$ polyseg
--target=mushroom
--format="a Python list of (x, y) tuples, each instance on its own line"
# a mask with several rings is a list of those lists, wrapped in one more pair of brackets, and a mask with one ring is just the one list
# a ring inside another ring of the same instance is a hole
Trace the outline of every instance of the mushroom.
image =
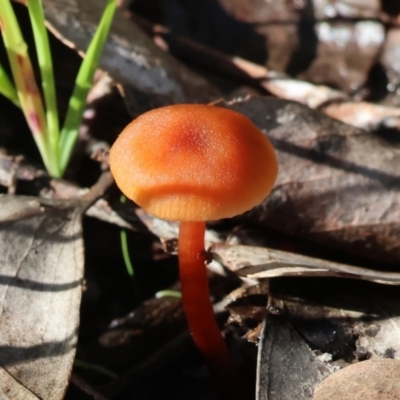
[(143, 114), (131, 122), (122, 132), (113, 145), (110, 152), (110, 167), (117, 184), (123, 193), (149, 213), (161, 218), (180, 221), (178, 247), (180, 280), (183, 306), (192, 337), (210, 371), (222, 386), (229, 387), (232, 383), (233, 376), (238, 376), (236, 367), (231, 358), (216, 321), (209, 293), (204, 245), (205, 221), (232, 217), (250, 209), (259, 203), (269, 194), (277, 176), (278, 167), (273, 147), (263, 133), (244, 115), (228, 109), (210, 105), (182, 104), (158, 108)]

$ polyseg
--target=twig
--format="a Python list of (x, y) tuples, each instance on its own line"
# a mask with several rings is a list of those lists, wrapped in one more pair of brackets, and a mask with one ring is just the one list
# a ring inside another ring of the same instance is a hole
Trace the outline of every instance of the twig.
[(102, 197), (108, 188), (113, 184), (114, 180), (112, 176), (110, 171), (104, 171), (100, 176), (97, 182), (92, 186), (88, 192), (80, 197), (80, 201), (81, 200), (88, 203), (87, 205), (88, 207), (92, 204), (97, 200)]

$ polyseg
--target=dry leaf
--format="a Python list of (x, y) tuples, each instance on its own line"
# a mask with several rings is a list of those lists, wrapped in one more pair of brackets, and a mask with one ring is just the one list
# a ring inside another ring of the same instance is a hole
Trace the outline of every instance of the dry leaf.
[(396, 147), (372, 134), (331, 119), (323, 114), (299, 104), (276, 99), (260, 98), (237, 99), (237, 100), (225, 105), (248, 116), (261, 129), (267, 134), (276, 149), (280, 170), (276, 184), (270, 195), (263, 203), (252, 210), (247, 215), (276, 230), (305, 238), (330, 246), (376, 259), (397, 262), (400, 258), (400, 246), (397, 238), (400, 231), (400, 173), (398, 167), (400, 160), (400, 154)]
[(260, 84), (272, 94), (279, 98), (295, 101), (306, 105), (312, 108), (317, 108), (325, 103), (336, 100), (346, 99), (347, 95), (343, 92), (336, 90), (324, 85), (316, 85), (305, 81), (286, 78), (275, 78), (271, 77), (263, 80)]
[[(117, 10), (115, 15), (113, 24), (100, 61), (100, 68), (105, 69), (115, 81), (122, 85), (125, 96), (134, 113), (143, 112), (143, 96), (151, 97), (154, 104), (145, 103), (147, 108), (180, 102), (209, 101), (220, 96), (218, 90), (214, 88), (204, 79), (174, 59), (167, 53), (158, 48), (135, 24), (126, 18), (121, 10)], [(66, 44), (84, 53), (88, 46), (105, 6), (106, 1), (90, 0), (81, 1), (73, 0), (43, 0), (43, 6), (47, 23), (55, 35)]]
[(304, 341), (293, 328), (284, 318), (279, 316), (269, 315), (266, 320), (260, 340), (257, 373), (256, 400), (310, 400), (316, 385), (333, 372), (333, 369), (325, 365), (311, 350)]
[(325, 21), (316, 23), (314, 27), (316, 44), (315, 55), (306, 71), (297, 75), (300, 79), (307, 80), (319, 84), (325, 84), (332, 85), (348, 93), (352, 93), (361, 88), (366, 82), (370, 71), (380, 53), (385, 40), (385, 27), (381, 22), (368, 20), (362, 21), (355, 22), (339, 21), (333, 21), (329, 22)]
[[(0, 381), (0, 388), (5, 392), (14, 379), (20, 386), (12, 386), (15, 393), (12, 398), (37, 398), (53, 400), (63, 399), (68, 382), (75, 353), (76, 345), (84, 261), (81, 225), (81, 216), (84, 211), (84, 204), (76, 201), (55, 201), (24, 197), (2, 196), (0, 200), (0, 241), (1, 245), (0, 260), (0, 366), (10, 375), (9, 379)], [(31, 397), (25, 396), (26, 391), (32, 392)]]
[(375, 360), (366, 361), (352, 365), (334, 374), (317, 386), (314, 395), (313, 400), (346, 400), (350, 399), (355, 400), (394, 400), (399, 398), (400, 394), (400, 387), (399, 383), (400, 373), (400, 362), (395, 360), (387, 359)]
[[(385, 40), (385, 26), (381, 21), (389, 22), (390, 16), (384, 13), (379, 0), (360, 1), (340, 0), (332, 1), (328, 0), (294, 1), (277, 0), (273, 1), (241, 0), (218, 0), (229, 17), (253, 25), (254, 34), (265, 37), (265, 49), (254, 38), (250, 44), (257, 47), (260, 54), (266, 53), (265, 62), (268, 67), (314, 83), (331, 85), (349, 93), (353, 93), (364, 85), (368, 79), (370, 70), (379, 56)], [(251, 53), (245, 48), (240, 52), (251, 58)]]
[(9, 374), (8, 375), (7, 371), (0, 367), (0, 398), (3, 400), (37, 400), (40, 398), (36, 396), (20, 383)]
[(321, 110), (326, 114), (331, 117), (353, 126), (368, 130), (376, 130), (382, 127), (400, 129), (400, 109), (396, 107), (385, 106), (366, 102), (349, 102), (335, 102), (322, 107)]
[(335, 371), (352, 363), (370, 358), (378, 359), (387, 358), (399, 359), (399, 287), (388, 287), (360, 281), (331, 279), (303, 279), (299, 285), (299, 279), (271, 279), (268, 310), (270, 314), (266, 317), (264, 335), (261, 339), (259, 355), (258, 380), (258, 398), (271, 400), (296, 399), (310, 400), (315, 387), (320, 381)]
[(317, 20), (322, 20), (339, 18), (360, 19), (377, 19), (384, 16), (381, 10), (381, 4), (380, 0), (327, 0), (295, 1), (276, 0), (272, 2), (253, 0), (218, 0), (222, 7), (231, 15), (242, 21), (250, 23), (272, 23), (283, 22), (287, 23), (299, 21), (302, 16)]
[(252, 279), (262, 279), (286, 276), (331, 277), (338, 277), (368, 280), (373, 282), (387, 284), (400, 285), (400, 273), (392, 272), (384, 272), (338, 263), (278, 250), (252, 246), (216, 244), (209, 249), (221, 263), (240, 276)]
[(381, 5), (381, 0), (334, 0), (336, 1), (328, 0), (312, 0), (315, 17), (319, 20), (324, 19), (344, 18), (353, 19), (377, 19), (382, 16)]

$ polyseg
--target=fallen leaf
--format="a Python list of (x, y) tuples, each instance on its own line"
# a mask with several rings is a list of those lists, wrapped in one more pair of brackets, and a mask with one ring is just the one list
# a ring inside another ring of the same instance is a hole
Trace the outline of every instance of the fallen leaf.
[(286, 319), (280, 316), (269, 315), (266, 320), (259, 343), (259, 351), (257, 371), (256, 400), (310, 400), (316, 385), (334, 371), (330, 368), (316, 356)]
[(310, 277), (335, 277), (361, 279), (379, 283), (400, 285), (400, 273), (377, 271), (371, 269), (338, 263), (278, 250), (252, 246), (237, 245), (215, 244), (209, 249), (218, 261), (240, 276), (252, 279), (262, 279), (287, 276)]
[(380, 0), (337, 0), (333, 1), (329, 0), (312, 0), (315, 17), (319, 20), (324, 19), (346, 18), (349, 19), (378, 19), (379, 17), (383, 17), (383, 14)]
[[(9, 378), (0, 380), (0, 388), (5, 392), (12, 383), (15, 393), (10, 399), (22, 398), (63, 399), (74, 360), (78, 325), (84, 260), (81, 221), (81, 217), (87, 203), (75, 201), (58, 201), (27, 197), (1, 196), (0, 201), (0, 241), (1, 245), (0, 264), (0, 366), (5, 370), (1, 373)], [(14, 380), (20, 385), (15, 387)]]
[[(122, 85), (125, 98), (133, 113), (143, 112), (143, 102), (147, 108), (181, 102), (208, 101), (219, 97), (219, 91), (201, 77), (170, 56), (167, 52), (161, 50), (131, 21), (126, 18), (121, 10), (116, 10), (113, 23), (100, 61), (99, 68), (105, 69), (115, 81)], [(68, 46), (74, 48), (82, 54), (86, 51), (107, 1), (89, 0), (82, 1), (74, 0), (43, 0), (43, 6), (48, 26), (55, 35)], [(152, 99), (153, 105), (143, 101), (143, 96), (147, 96)]]
[(269, 298), (263, 336), (260, 340), (258, 375), (258, 398), (271, 400), (298, 399), (311, 399), (316, 385), (328, 376), (340, 369), (361, 360), (391, 358), (399, 361), (399, 287), (386, 287), (367, 282), (350, 280), (306, 278), (300, 281), (295, 278), (270, 279)]
[(380, 21), (362, 20), (357, 22), (339, 21), (329, 21), (317, 22), (314, 27), (316, 44), (315, 55), (306, 71), (298, 73), (297, 77), (304, 80), (309, 80), (314, 83), (331, 85), (340, 89), (348, 93), (352, 93), (361, 88), (366, 82), (370, 71), (380, 53), (385, 40), (385, 27)]
[(346, 99), (347, 95), (343, 92), (336, 90), (324, 85), (316, 85), (305, 81), (279, 77), (275, 78), (273, 76), (265, 78), (260, 84), (272, 94), (282, 99), (296, 101), (312, 108), (317, 108), (325, 103), (336, 100)]
[[(238, 19), (250, 23), (266, 23), (289, 22), (298, 21), (301, 16), (307, 16), (311, 19), (322, 20), (339, 18), (360, 19), (377, 19), (384, 16), (381, 10), (381, 4), (379, 0), (361, 0), (357, 1), (351, 0), (311, 0), (310, 2), (277, 0), (273, 2), (261, 2), (257, 0), (217, 0), (221, 5), (229, 14), (234, 16)], [(307, 7), (308, 3), (311, 6)]]
[(9, 374), (8, 375), (7, 371), (0, 367), (0, 398), (6, 400), (37, 400), (40, 398), (36, 396), (20, 383)]
[(276, 99), (250, 97), (232, 101), (224, 105), (248, 116), (270, 139), (276, 151), (280, 169), (277, 181), (269, 197), (260, 205), (252, 210), (246, 215), (273, 229), (357, 254), (384, 261), (398, 262), (400, 258), (400, 248), (397, 237), (400, 231), (400, 173), (397, 167), (400, 162), (400, 154), (395, 146), (370, 133), (329, 118), (322, 113), (308, 108), (300, 104)]
[(364, 102), (349, 102), (334, 102), (322, 107), (321, 110), (327, 115), (331, 117), (353, 126), (368, 130), (376, 130), (382, 127), (400, 129), (400, 112), (399, 108)]
[(400, 376), (400, 362), (395, 360), (387, 359), (381, 360), (372, 360), (354, 364), (337, 372), (318, 385), (315, 391), (314, 400), (345, 400), (349, 399), (356, 400), (373, 400), (377, 399), (384, 400), (390, 400), (399, 398), (400, 394), (400, 386), (398, 383)]

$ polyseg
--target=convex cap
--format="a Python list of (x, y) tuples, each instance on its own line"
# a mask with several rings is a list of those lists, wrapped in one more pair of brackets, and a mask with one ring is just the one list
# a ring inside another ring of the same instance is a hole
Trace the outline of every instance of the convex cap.
[(278, 167), (273, 147), (263, 133), (246, 116), (231, 110), (210, 105), (182, 104), (159, 108), (145, 113), (134, 120), (124, 129), (112, 147), (110, 153), (110, 168), (118, 186), (125, 195), (151, 214), (164, 219), (184, 221), (196, 221), (215, 220), (240, 214), (250, 209), (263, 200), (269, 194), (277, 176)]

